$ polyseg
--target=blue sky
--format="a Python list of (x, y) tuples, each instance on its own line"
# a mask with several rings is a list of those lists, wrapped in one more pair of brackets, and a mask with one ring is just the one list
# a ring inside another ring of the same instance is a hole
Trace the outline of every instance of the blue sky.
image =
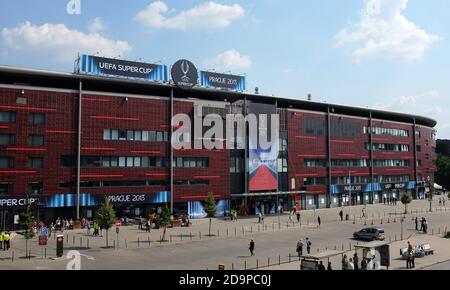
[(70, 0), (57, 0), (23, 1), (3, 0), (0, 5), (0, 64), (66, 71), (72, 71), (77, 52), (92, 53), (135, 60), (140, 58), (148, 62), (160, 61), (168, 66), (180, 58), (190, 59), (201, 69), (215, 69), (220, 72), (247, 73), (249, 91), (258, 86), (263, 94), (302, 98), (311, 93), (314, 100), (391, 110), (428, 116), (438, 120), (438, 138), (450, 138), (450, 56), (450, 0), (318, 0), (314, 1), (292, 0), (215, 0), (210, 2), (201, 0), (165, 1), (141, 0), (129, 1), (81, 0), (81, 14), (70, 15), (65, 7)]

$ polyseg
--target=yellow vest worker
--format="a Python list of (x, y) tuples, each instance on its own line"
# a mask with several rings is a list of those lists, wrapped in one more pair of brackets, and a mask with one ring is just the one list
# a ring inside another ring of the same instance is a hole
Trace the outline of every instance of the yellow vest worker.
[(4, 240), (4, 233), (0, 233), (0, 242), (1, 244)]
[(5, 242), (10, 240), (10, 235), (8, 234), (4, 234), (4, 240)]

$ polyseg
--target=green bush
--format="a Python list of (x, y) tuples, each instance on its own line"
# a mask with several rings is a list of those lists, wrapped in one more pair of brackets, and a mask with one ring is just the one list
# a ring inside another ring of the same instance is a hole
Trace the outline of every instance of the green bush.
[(450, 239), (450, 232), (447, 232), (444, 236), (444, 238), (449, 239)]

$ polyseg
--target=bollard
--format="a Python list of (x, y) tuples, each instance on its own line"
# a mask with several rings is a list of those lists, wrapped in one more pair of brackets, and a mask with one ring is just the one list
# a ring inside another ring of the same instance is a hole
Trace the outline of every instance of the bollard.
[(256, 269), (260, 268), (259, 267), (259, 262), (257, 258), (256, 263)]
[(242, 234), (244, 235), (245, 234), (244, 229), (244, 227), (242, 227)]
[(13, 263), (14, 261), (14, 251), (12, 251), (12, 254), (11, 259)]
[(272, 230), (274, 230), (274, 224), (272, 222)]
[(113, 240), (113, 245), (115, 249), (116, 247), (116, 242), (117, 241)]
[(231, 268), (232, 271), (234, 271), (234, 263), (232, 263)]
[(218, 228), (217, 233), (218, 238), (220, 235), (220, 230)]
[(344, 245), (342, 243), (342, 251), (344, 251)]
[(139, 249), (140, 247), (140, 240), (138, 236), (138, 242), (137, 240), (138, 246)]
[[(190, 238), (191, 242), (193, 238), (192, 236), (192, 232), (190, 232)], [(227, 230), (228, 232), (228, 229)]]
[(247, 263), (245, 259), (244, 264), (244, 270), (247, 270)]
[(374, 220), (372, 219), (371, 225), (374, 225)]
[(227, 238), (229, 236), (228, 231), (228, 227), (226, 233), (227, 231)]
[(334, 250), (336, 251), (337, 250), (337, 246), (335, 244)]
[(440, 236), (441, 232), (440, 228), (439, 226), (439, 231), (438, 233)]
[(87, 247), (89, 250), (89, 237), (87, 240)]
[(389, 236), (389, 242), (391, 242), (391, 236)]
[(291, 256), (289, 252), (289, 263), (291, 263)]
[(46, 260), (47, 254), (47, 249), (45, 246), (44, 251), (44, 257)]
[(289, 228), (289, 224), (290, 223), (286, 222), (287, 226), (287, 228)]
[(397, 235), (395, 233), (395, 241), (397, 241)]
[(381, 219), (381, 224), (383, 224), (383, 219)]
[(389, 217), (387, 223), (390, 223), (390, 219)]
[(258, 232), (260, 232), (260, 225), (258, 223)]
[(434, 235), (434, 227), (432, 230), (432, 235)]
[(125, 246), (127, 250), (127, 239), (125, 239)]
[(170, 243), (172, 243), (172, 235), (170, 235), (170, 239), (169, 237), (170, 240)]
[(80, 237), (80, 247), (82, 247), (82, 237)]
[(183, 241), (183, 234), (181, 234), (180, 237), (181, 241)]
[(199, 233), (200, 241), (202, 238), (201, 232), (200, 231)]
[(235, 237), (237, 235), (237, 231), (235, 226)]
[(278, 261), (279, 259), (279, 264), (277, 265), (281, 265), (281, 256), (279, 254), (279, 258)]
[(75, 236), (73, 236), (73, 245), (75, 245)]
[(270, 257), (268, 257), (268, 267), (270, 267)]
[(253, 232), (252, 229), (252, 225), (251, 228), (251, 234)]

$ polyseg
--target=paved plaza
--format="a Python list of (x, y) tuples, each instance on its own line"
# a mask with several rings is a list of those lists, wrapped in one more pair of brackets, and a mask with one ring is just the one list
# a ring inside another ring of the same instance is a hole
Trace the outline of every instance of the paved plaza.
[[(184, 270), (205, 269), (217, 269), (219, 264), (225, 264), (227, 268), (236, 270), (261, 268), (280, 263), (286, 263), (279, 266), (272, 266), (268, 269), (298, 269), (299, 265), (295, 260), (295, 246), (298, 239), (308, 237), (313, 241), (312, 252), (330, 250), (347, 251), (354, 248), (355, 244), (360, 243), (350, 238), (354, 232), (366, 226), (384, 227), (386, 234), (386, 240), (391, 243), (392, 269), (401, 269), (406, 266), (405, 262), (399, 259), (399, 249), (405, 246), (407, 238), (414, 243), (430, 243), (436, 251), (435, 255), (418, 261), (419, 268), (424, 268), (450, 260), (450, 241), (440, 238), (450, 225), (450, 208), (439, 207), (435, 200), (432, 213), (428, 212), (429, 205), (428, 201), (415, 201), (408, 206), (408, 212), (403, 223), (400, 222), (405, 207), (399, 202), (397, 206), (381, 205), (367, 205), (367, 218), (361, 218), (363, 206), (344, 207), (344, 215), (349, 214), (349, 220), (341, 222), (338, 214), (341, 208), (304, 211), (301, 216), (301, 225), (296, 222), (295, 216), (291, 222), (288, 214), (266, 217), (262, 224), (255, 217), (239, 219), (235, 222), (221, 219), (213, 219), (212, 236), (208, 236), (208, 219), (195, 220), (190, 228), (167, 228), (166, 242), (161, 242), (162, 229), (154, 229), (149, 233), (138, 229), (138, 225), (122, 226), (118, 237), (113, 227), (109, 232), (109, 244), (112, 248), (105, 248), (105, 237), (93, 237), (84, 230), (64, 231), (64, 257), (56, 258), (56, 239), (52, 235), (46, 247), (38, 246), (37, 239), (29, 240), (28, 247), (32, 257), (25, 259), (25, 238), (16, 234), (12, 241), (12, 249), (8, 252), (0, 252), (0, 269), (65, 269), (70, 259), (65, 255), (74, 249), (81, 254), (81, 268), (90, 270), (99, 269), (174, 269)], [(413, 217), (426, 217), (429, 222), (429, 231), (427, 235), (415, 231)], [(256, 244), (255, 256), (251, 257), (248, 248), (249, 239), (254, 239)], [(322, 221), (320, 228), (314, 221), (319, 215)]]

